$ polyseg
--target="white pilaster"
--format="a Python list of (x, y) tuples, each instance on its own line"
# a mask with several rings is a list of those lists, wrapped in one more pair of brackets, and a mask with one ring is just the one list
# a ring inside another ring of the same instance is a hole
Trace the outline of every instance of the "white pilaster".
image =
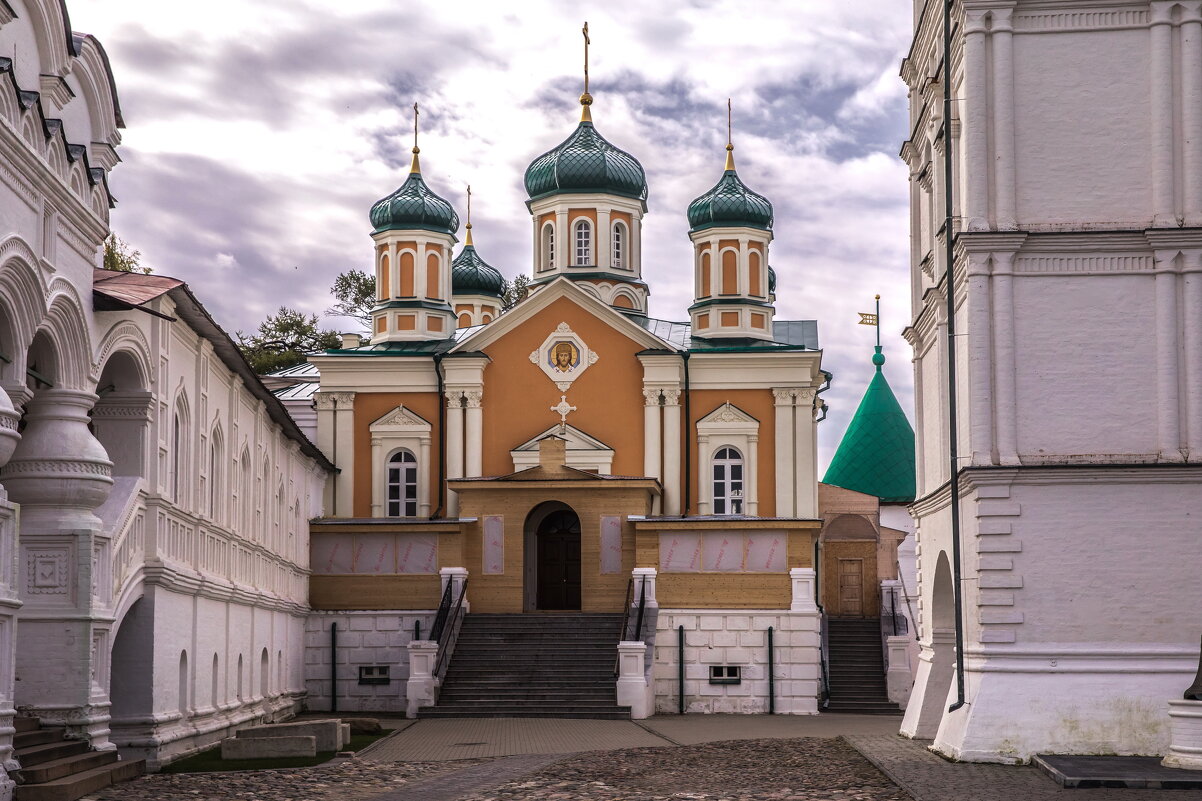
[[(970, 436), (969, 449), (972, 465), (986, 465), (992, 462), (993, 438), (991, 373), (992, 369), (989, 337), (978, 334), (969, 338), (967, 371), (970, 391)], [(967, 276), (968, 285), (967, 300), (968, 331), (976, 332), (989, 331), (989, 253), (968, 253)]]
[(336, 452), (331, 460), (342, 470), (331, 479), (335, 483), (336, 502), (335, 517), (353, 517), (354, 461), (354, 403), (355, 393), (347, 392), (330, 393), (335, 406), (334, 421)]
[(794, 390), (773, 388), (775, 410), (774, 428), (776, 495), (776, 504), (775, 515), (781, 517), (791, 517), (795, 515), (794, 484), (793, 402)]
[(1187, 400), (1186, 419), (1186, 445), (1188, 457), (1191, 461), (1202, 461), (1202, 251), (1192, 250), (1184, 252), (1183, 283), (1184, 361), (1186, 371), (1185, 394)]
[[(995, 227), (999, 230), (1017, 230), (1015, 125), (1013, 33), (1011, 9), (994, 9), (991, 31), (991, 39), (993, 51), (993, 161), (995, 188)], [(984, 179), (970, 183), (984, 183)]]
[(643, 389), (645, 405), (644, 410), (644, 476), (661, 479), (661, 444), (662, 440), (661, 423), (660, 388)]
[(1158, 438), (1159, 460), (1171, 462), (1182, 461), (1180, 429), (1180, 408), (1177, 291), (1178, 278), (1174, 263), (1176, 254), (1173, 250), (1155, 253), (1156, 323), (1156, 357)]
[(749, 447), (749, 455), (746, 467), (745, 497), (746, 509), (746, 514), (750, 516), (758, 516), (758, 435), (750, 435), (748, 439)]
[(595, 263), (598, 268), (612, 268), (612, 243), (611, 214), (609, 209), (597, 208), (597, 217), (595, 251)]
[[(677, 515), (682, 513), (681, 504), (681, 408), (679, 404), (680, 390), (668, 389), (663, 392), (664, 397), (663, 418), (664, 450), (663, 476), (664, 491), (663, 510), (665, 515)], [(685, 435), (692, 436), (692, 431), (688, 431)]]
[[(447, 434), (446, 449), (446, 476), (449, 480), (464, 477), (464, 423), (463, 392), (459, 390), (449, 390), (444, 393), (447, 406), (446, 414)], [(447, 489), (447, 517), (456, 517), (458, 513), (458, 494)]]
[(986, 85), (987, 81), (984, 12), (966, 12), (966, 25), (964, 39), (962, 105), (962, 141), (964, 168), (970, 174), (980, 178), (967, 184), (962, 212), (968, 231), (989, 231), (988, 206), (988, 133), (989, 120)]
[(574, 243), (569, 242), (568, 219), (568, 209), (561, 209), (555, 211), (555, 238), (554, 259), (553, 263), (556, 270), (561, 270), (571, 263), (568, 256), (569, 252), (574, 249)]
[(795, 391), (795, 401), (794, 420), (796, 428), (794, 433), (795, 451), (795, 479), (794, 500), (797, 518), (818, 518), (817, 500), (816, 427), (814, 411), (815, 388), (800, 388)]
[(1152, 2), (1152, 17), (1150, 29), (1151, 43), (1150, 57), (1151, 119), (1160, 123), (1151, 125), (1152, 139), (1151, 163), (1153, 184), (1152, 199), (1154, 217), (1153, 224), (1157, 226), (1175, 226), (1177, 222), (1174, 207), (1173, 135), (1173, 67), (1171, 10), (1168, 2)]
[(466, 433), (465, 446), (465, 477), (479, 477), (482, 473), (482, 390), (467, 390), (465, 394), (466, 407), (465, 412)]

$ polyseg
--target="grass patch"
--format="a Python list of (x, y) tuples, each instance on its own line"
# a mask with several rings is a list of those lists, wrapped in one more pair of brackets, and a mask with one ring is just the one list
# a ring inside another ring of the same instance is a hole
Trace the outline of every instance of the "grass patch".
[[(321, 752), (312, 757), (297, 757), (242, 760), (221, 760), (221, 750), (219, 745), (210, 749), (170, 764), (161, 769), (160, 773), (194, 773), (312, 767), (328, 761), (335, 756), (335, 752)], [(352, 735), (351, 740), (344, 750), (358, 751), (390, 733), (386, 732), (379, 734), (360, 734)]]

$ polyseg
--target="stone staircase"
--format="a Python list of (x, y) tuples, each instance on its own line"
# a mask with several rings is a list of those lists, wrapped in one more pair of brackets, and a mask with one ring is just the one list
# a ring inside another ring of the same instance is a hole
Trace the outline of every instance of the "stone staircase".
[(828, 635), (828, 666), (830, 696), (829, 703), (823, 711), (865, 714), (901, 714), (900, 706), (888, 699), (881, 636), (881, 625), (879, 619), (839, 618), (831, 617), (827, 619)]
[(14, 750), (22, 768), (17, 776), (16, 801), (72, 801), (109, 785), (135, 778), (145, 773), (145, 760), (118, 761), (118, 751), (93, 751), (87, 741), (66, 739), (64, 727), (42, 727), (37, 719), (17, 717), (15, 721)]
[(514, 717), (630, 719), (630, 708), (617, 706), (614, 667), (622, 614), (466, 614), (436, 705), (419, 709), (419, 718)]

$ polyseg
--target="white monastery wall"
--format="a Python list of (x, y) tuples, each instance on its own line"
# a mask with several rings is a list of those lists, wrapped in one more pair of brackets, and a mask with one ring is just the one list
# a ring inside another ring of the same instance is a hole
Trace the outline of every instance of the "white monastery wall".
[[(409, 656), (407, 646), (413, 639), (415, 622), (421, 625), (422, 638), (428, 638), (436, 610), (405, 612), (374, 612), (370, 611), (312, 612), (306, 620), (304, 639), (304, 682), (307, 692), (306, 709), (313, 711), (331, 711), (330, 686), (333, 663), (337, 678), (337, 712), (378, 711), (405, 714), (407, 707), (406, 685), (409, 677)], [(366, 666), (389, 666), (388, 684), (359, 684), (359, 668)], [(331, 624), (336, 624), (336, 654), (331, 654)]]
[[(679, 627), (684, 625), (685, 713), (767, 714), (769, 707), (769, 676), (767, 630), (772, 626), (774, 644), (772, 674), (775, 685), (775, 711), (779, 714), (816, 714), (821, 685), (820, 666), (820, 619), (817, 612), (793, 612), (774, 610), (659, 609), (652, 672), (655, 709), (656, 714), (676, 714), (679, 709)], [(739, 666), (741, 675), (739, 684), (715, 684), (710, 682), (710, 666)]]

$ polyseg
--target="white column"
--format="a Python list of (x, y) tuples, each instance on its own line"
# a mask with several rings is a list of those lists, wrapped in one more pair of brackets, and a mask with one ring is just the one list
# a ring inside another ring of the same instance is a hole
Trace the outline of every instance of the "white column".
[(967, 449), (973, 465), (987, 465), (992, 463), (993, 439), (991, 375), (989, 289), (989, 255), (985, 253), (968, 253), (967, 323), (965, 333), (969, 337), (967, 371), (970, 390), (969, 425), (970, 438)]
[(334, 516), (343, 517), (354, 517), (353, 505), (354, 485), (354, 403), (355, 393), (347, 392), (335, 392), (333, 398), (337, 408), (334, 413), (337, 450), (332, 460), (342, 471), (333, 478), (336, 483), (337, 506)]
[(795, 486), (794, 495), (796, 511), (795, 516), (803, 518), (818, 518), (817, 499), (816, 428), (813, 405), (816, 391), (812, 388), (796, 389), (794, 422), (796, 427), (795, 435)]
[(574, 248), (574, 243), (570, 242), (568, 227), (568, 211), (564, 209), (555, 211), (555, 232), (554, 265), (555, 269), (561, 269), (572, 263), (569, 254)]
[(994, 252), (993, 257), (993, 278), (992, 319), (994, 358), (994, 383), (995, 402), (994, 411), (999, 462), (1004, 465), (1018, 465), (1016, 390), (1016, 369), (1013, 300), (1013, 266), (1014, 254), (1009, 252)]
[[(419, 239), (417, 246), (417, 254), (415, 258), (414, 281), (414, 295), (418, 298), (426, 298), (427, 277), (426, 273), (427, 245), (425, 241)], [(417, 321), (417, 332), (425, 332), (424, 320), (419, 313)]]
[(431, 461), (431, 442), (429, 436), (422, 436), (419, 445), (419, 479), (420, 483), (418, 505), (419, 516), (428, 517), (431, 512), (431, 483), (438, 480), (437, 474), (433, 471)]
[(482, 390), (468, 390), (465, 394), (466, 405), (465, 468), (467, 477), (479, 477), (482, 473)]
[(1180, 412), (1177, 295), (1177, 275), (1173, 261), (1176, 254), (1172, 250), (1155, 253), (1156, 317), (1157, 404), (1159, 443), (1159, 460), (1171, 462), (1181, 461)]
[(532, 216), (533, 240), (533, 262), (531, 276), (537, 276), (542, 267), (542, 241), (541, 228), (538, 216)]
[(738, 255), (736, 290), (740, 295), (750, 295), (750, 284), (748, 268), (749, 262), (749, 249), (748, 238), (744, 237), (739, 237), (738, 242), (739, 246)]
[[(317, 445), (327, 459), (336, 465), (336, 406), (331, 393), (318, 392), (313, 395), (317, 418)], [(335, 497), (336, 475), (330, 475), (323, 484), (323, 509), (330, 510), (336, 514), (336, 502)], [(230, 509), (226, 517), (234, 516), (235, 510)], [(231, 479), (231, 483), (238, 480), (235, 474)], [(229, 469), (228, 460), (225, 470)], [(235, 450), (231, 444), (230, 451)]]
[(400, 297), (400, 266), (399, 262), (400, 254), (400, 249), (398, 243), (394, 242), (389, 246), (390, 254), (390, 259), (389, 298)]
[(695, 500), (698, 514), (704, 516), (712, 513), (713, 492), (712, 487), (711, 441), (708, 435), (700, 435), (696, 437), (697, 465), (697, 496)]
[(643, 392), (645, 404), (644, 409), (644, 476), (662, 479), (661, 468), (661, 444), (662, 440), (661, 423), (660, 389), (656, 388), (644, 389)]
[(637, 212), (633, 212), (631, 217), (630, 236), (630, 242), (628, 246), (630, 255), (630, 267), (637, 277), (641, 277), (641, 218)]
[(677, 515), (682, 513), (681, 502), (681, 408), (679, 404), (680, 390), (668, 389), (663, 391), (665, 402), (663, 409), (664, 450), (663, 471), (664, 496), (663, 509), (664, 515)]
[(988, 141), (989, 118), (984, 17), (984, 12), (967, 12), (966, 17), (963, 63), (963, 79), (960, 92), (963, 96), (959, 116), (962, 126), (963, 175), (968, 179), (960, 181), (965, 190), (964, 203), (961, 213), (968, 231), (989, 231), (989, 191), (990, 187)]
[(1182, 67), (1181, 88), (1183, 143), (1183, 178), (1184, 226), (1202, 226), (1202, 19), (1199, 6), (1193, 5), (1185, 11), (1186, 18), (1181, 25), (1181, 61)]
[(992, 31), (993, 59), (993, 159), (995, 187), (995, 227), (999, 230), (1014, 230), (1018, 229), (1016, 201), (1016, 177), (1013, 34), (1011, 9), (994, 9)]
[[(380, 476), (380, 480), (373, 481), (371, 495), (372, 499), (371, 512), (371, 517), (386, 517), (385, 505), (386, 491), (384, 476)], [(384, 464), (384, 456), (381, 438), (371, 437), (371, 463), (373, 471), (378, 468), (386, 472), (387, 468)]]
[(776, 507), (774, 514), (779, 517), (794, 517), (796, 507), (794, 499), (794, 480), (793, 401), (794, 390), (773, 388), (775, 408), (774, 431), (774, 458), (776, 482)]
[(611, 249), (612, 245), (611, 216), (609, 210), (597, 209), (597, 218), (595, 250), (595, 263), (598, 268), (608, 268), (612, 267)]
[[(462, 390), (450, 390), (445, 392), (447, 433), (446, 444), (446, 478), (451, 479), (461, 478), (464, 474), (464, 411), (462, 403), (463, 395)], [(448, 489), (446, 500), (446, 512), (448, 517), (456, 517), (458, 513), (458, 494)]]
[(1202, 461), (1202, 251), (1192, 250), (1183, 254), (1185, 259), (1183, 280), (1184, 360), (1187, 371), (1185, 389), (1187, 402), (1186, 421), (1188, 457), (1192, 461)]
[(749, 458), (746, 466), (745, 499), (746, 514), (750, 516), (758, 516), (758, 435), (752, 435), (748, 437), (749, 445)]
[(1173, 126), (1169, 121), (1173, 119), (1173, 74), (1171, 13), (1168, 3), (1152, 3), (1150, 70), (1151, 101), (1150, 122), (1152, 136), (1153, 224), (1157, 226), (1173, 226), (1177, 223), (1174, 208)]

